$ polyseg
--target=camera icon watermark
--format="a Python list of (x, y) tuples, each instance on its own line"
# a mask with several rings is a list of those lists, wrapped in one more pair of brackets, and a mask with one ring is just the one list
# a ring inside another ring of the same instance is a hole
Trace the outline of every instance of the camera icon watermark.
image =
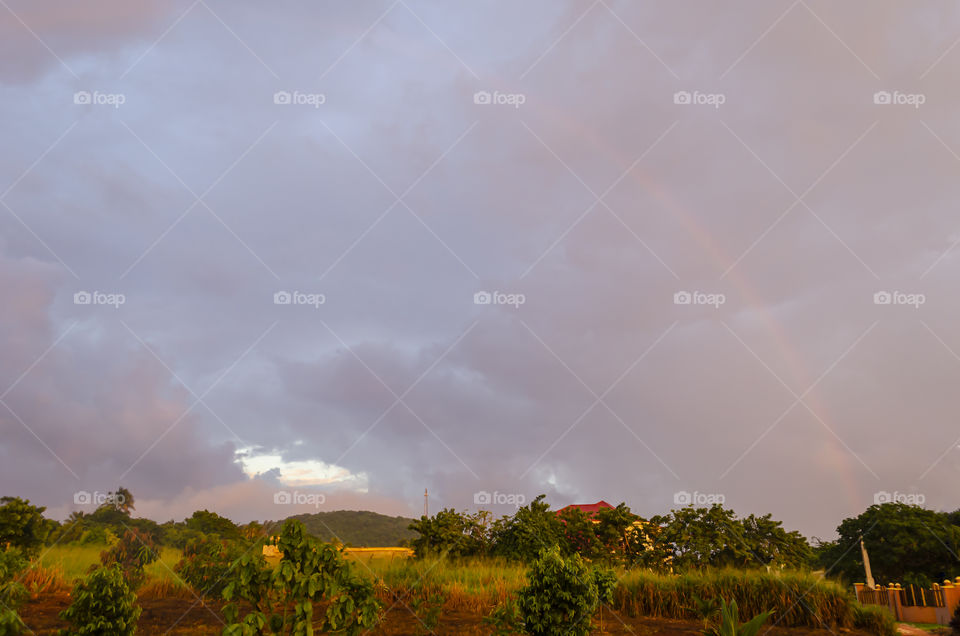
[(297, 291), (291, 292), (283, 290), (274, 293), (273, 298), (274, 305), (302, 305), (311, 306), (317, 309), (322, 305), (326, 303), (326, 298), (324, 294), (316, 293), (308, 293)]
[(898, 503), (907, 505), (924, 506), (926, 499), (925, 495), (921, 493), (900, 493), (896, 491), (892, 492), (884, 491), (880, 491), (874, 494), (874, 504), (879, 505), (891, 503)]
[(491, 292), (487, 291), (478, 291), (473, 295), (474, 304), (479, 305), (503, 305), (512, 306), (517, 309), (526, 302), (526, 298), (524, 294), (518, 293), (507, 293), (496, 291)]
[(111, 106), (118, 110), (126, 101), (126, 96), (121, 93), (105, 93), (98, 91), (79, 91), (73, 94), (73, 103), (77, 105), (104, 105)]
[(684, 506), (702, 506), (723, 505), (725, 502), (725, 495), (718, 493), (701, 493), (697, 491), (692, 492), (686, 491), (679, 491), (674, 493), (673, 500), (675, 505)]
[(273, 104), (278, 105), (311, 106), (318, 109), (327, 102), (325, 94), (319, 93), (307, 93), (296, 90), (292, 91), (281, 90), (273, 94)]
[(100, 506), (105, 504), (118, 505), (125, 504), (126, 498), (123, 494), (117, 493), (102, 493), (98, 491), (91, 492), (87, 491), (78, 491), (73, 494), (73, 502), (77, 505), (95, 505)]
[(674, 293), (673, 298), (674, 305), (703, 305), (712, 306), (717, 309), (726, 302), (726, 298), (724, 294), (720, 293), (709, 293), (697, 291), (692, 292), (682, 290)]
[(120, 293), (108, 293), (97, 291), (90, 292), (82, 290), (73, 294), (73, 301), (75, 305), (103, 305), (112, 306), (116, 309), (125, 304), (126, 298), (124, 294)]
[(702, 105), (711, 106), (718, 110), (726, 101), (726, 96), (722, 93), (705, 93), (698, 91), (679, 91), (673, 94), (673, 102), (677, 105)]
[(876, 105), (902, 105), (911, 106), (917, 109), (926, 102), (926, 98), (925, 94), (919, 93), (904, 93), (900, 91), (891, 91), (882, 90), (874, 93), (872, 102)]
[(921, 293), (908, 293), (897, 291), (882, 291), (874, 292), (873, 299), (874, 305), (901, 305), (912, 306), (917, 309), (926, 302), (926, 296)]
[(488, 491), (479, 491), (473, 494), (474, 505), (511, 505), (518, 508), (524, 505), (526, 501), (525, 495), (518, 493), (502, 493), (495, 491), (492, 493)]
[(519, 93), (503, 93), (499, 91), (490, 92), (485, 90), (474, 92), (473, 99), (474, 104), (479, 105), (501, 105), (512, 106), (517, 110), (526, 102), (526, 98), (525, 94)]
[(278, 491), (274, 493), (273, 498), (274, 504), (281, 505), (311, 505), (318, 508), (325, 503), (325, 495), (318, 493), (303, 493), (296, 491)]

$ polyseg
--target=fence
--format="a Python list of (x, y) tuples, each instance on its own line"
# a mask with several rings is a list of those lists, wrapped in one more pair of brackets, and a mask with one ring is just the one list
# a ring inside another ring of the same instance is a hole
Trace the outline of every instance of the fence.
[(854, 584), (857, 600), (862, 604), (887, 606), (899, 621), (929, 623), (947, 625), (953, 612), (960, 603), (960, 576), (955, 584), (945, 580), (943, 585), (934, 584), (930, 589), (914, 585), (902, 586), (898, 583), (887, 586), (878, 586), (872, 589), (861, 583)]

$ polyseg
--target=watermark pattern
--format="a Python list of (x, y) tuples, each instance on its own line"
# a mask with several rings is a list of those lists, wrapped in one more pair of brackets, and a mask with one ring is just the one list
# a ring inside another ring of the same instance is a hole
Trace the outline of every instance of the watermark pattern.
[(496, 291), (491, 292), (485, 291), (479, 291), (474, 294), (474, 304), (479, 305), (506, 305), (518, 308), (526, 302), (526, 298), (524, 294), (518, 293), (508, 293)]
[(926, 102), (926, 98), (925, 94), (919, 93), (906, 93), (899, 91), (892, 91), (881, 90), (873, 94), (873, 103), (877, 105), (902, 105), (911, 106), (917, 109)]
[(274, 92), (273, 99), (274, 104), (279, 105), (310, 106), (318, 109), (327, 102), (325, 94), (319, 93), (307, 93), (296, 90), (292, 91), (283, 91)]
[(674, 493), (673, 500), (675, 505), (684, 506), (702, 506), (723, 505), (725, 502), (725, 495), (718, 493), (703, 493), (696, 491), (692, 492), (686, 491), (679, 491)]
[(74, 505), (93, 505), (100, 506), (105, 504), (114, 505), (121, 505), (125, 503), (126, 497), (121, 493), (102, 493), (98, 491), (91, 492), (87, 491), (78, 491), (73, 494)]
[(498, 91), (491, 91), (482, 90), (475, 93), (473, 97), (474, 104), (481, 105), (499, 105), (512, 106), (518, 110), (526, 101), (526, 96), (522, 93), (505, 93)]
[(511, 505), (517, 508), (523, 506), (526, 502), (526, 498), (523, 494), (517, 493), (501, 493), (497, 491), (492, 492), (486, 491), (479, 491), (473, 494), (474, 505)]
[(909, 505), (924, 506), (926, 499), (925, 495), (921, 493), (901, 493), (896, 491), (892, 492), (886, 491), (879, 491), (874, 494), (874, 505), (880, 505), (890, 503), (897, 503)]
[(698, 291), (684, 291), (682, 290), (674, 293), (674, 304), (679, 305), (706, 305), (718, 308), (726, 302), (726, 298), (724, 294), (720, 293), (710, 293)]
[(126, 103), (126, 96), (122, 93), (106, 93), (98, 91), (79, 91), (73, 94), (73, 102), (77, 105), (111, 106), (118, 110), (121, 106)]
[(874, 293), (873, 298), (874, 305), (903, 305), (912, 306), (917, 309), (926, 302), (926, 296), (921, 293), (908, 293), (897, 291), (879, 291)]
[(322, 305), (326, 303), (326, 296), (321, 293), (309, 293), (297, 291), (288, 291), (282, 290), (274, 293), (273, 298), (274, 305), (301, 305), (312, 306), (317, 309)]
[(103, 305), (112, 306), (118, 308), (126, 303), (126, 298), (124, 294), (120, 293), (111, 293), (96, 291), (90, 292), (82, 290), (73, 294), (73, 301), (75, 305)]
[(673, 98), (674, 105), (702, 105), (711, 106), (718, 110), (726, 101), (726, 96), (722, 93), (706, 93), (699, 91), (679, 91), (674, 93)]
[(318, 508), (325, 503), (325, 495), (318, 493), (304, 493), (296, 491), (277, 491), (273, 496), (274, 504), (281, 505), (311, 505)]

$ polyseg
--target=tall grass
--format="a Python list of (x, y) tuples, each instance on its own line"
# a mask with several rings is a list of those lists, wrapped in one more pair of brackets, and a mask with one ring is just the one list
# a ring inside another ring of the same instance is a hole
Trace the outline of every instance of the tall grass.
[(815, 627), (828, 626), (850, 627), (853, 623), (853, 598), (851, 592), (838, 583), (821, 579), (811, 574), (800, 572), (765, 573), (724, 570), (676, 575), (664, 575), (635, 570), (625, 573), (615, 591), (613, 609), (623, 611), (632, 616), (645, 616), (688, 619), (697, 618), (695, 599), (722, 598), (736, 601), (743, 615), (752, 616), (772, 609), (774, 613), (771, 622), (783, 626), (802, 626)]
[(495, 559), (458, 560), (438, 559), (404, 559), (372, 558), (361, 561), (358, 571), (379, 581), (378, 595), (389, 604), (398, 601), (409, 603), (415, 600), (427, 601), (438, 596), (445, 599), (444, 607), (448, 609), (487, 613), (495, 606), (513, 596), (526, 582), (526, 569), (523, 565)]

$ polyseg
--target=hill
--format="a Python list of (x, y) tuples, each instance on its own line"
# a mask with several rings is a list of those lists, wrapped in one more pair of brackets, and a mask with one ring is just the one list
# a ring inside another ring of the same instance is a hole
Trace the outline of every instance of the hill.
[(356, 547), (364, 546), (377, 547), (399, 546), (415, 537), (417, 533), (407, 528), (414, 519), (402, 517), (392, 517), (368, 511), (356, 511), (342, 510), (337, 511), (302, 514), (290, 517), (303, 523), (309, 533), (325, 541), (330, 541), (336, 536), (346, 545)]

